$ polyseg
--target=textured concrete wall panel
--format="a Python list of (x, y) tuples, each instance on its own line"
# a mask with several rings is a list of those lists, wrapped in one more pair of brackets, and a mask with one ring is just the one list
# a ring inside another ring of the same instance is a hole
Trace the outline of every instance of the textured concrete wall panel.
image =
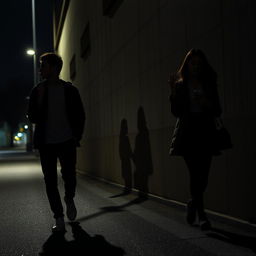
[[(175, 124), (175, 118), (171, 115), (168, 97), (170, 91), (167, 82), (169, 74), (176, 71), (187, 51), (192, 47), (204, 49), (210, 62), (219, 75), (219, 90), (223, 111), (224, 123), (230, 131), (235, 147), (222, 155), (213, 159), (206, 199), (206, 207), (211, 210), (248, 220), (256, 215), (255, 180), (255, 164), (256, 96), (255, 53), (254, 46), (256, 42), (255, 27), (255, 0), (220, 1), (190, 0), (124, 0), (112, 18), (103, 15), (102, 1), (78, 0), (71, 1), (65, 20), (58, 50), (64, 61), (64, 66), (61, 75), (63, 79), (70, 80), (69, 66), (72, 56), (76, 55), (76, 76), (73, 82), (79, 89), (86, 109), (87, 119), (86, 128), (81, 147), (78, 152), (78, 170), (120, 184), (124, 184), (119, 153), (119, 137), (121, 120), (125, 118), (128, 124), (128, 133), (132, 150), (137, 149), (141, 135), (138, 128), (138, 109), (142, 109), (149, 133), (142, 136), (151, 153), (152, 169), (147, 178), (149, 193), (182, 202), (186, 202), (189, 196), (189, 180), (188, 173), (182, 157), (170, 157), (168, 153), (172, 131)], [(90, 54), (87, 59), (80, 58), (80, 39), (88, 22), (90, 27), (90, 37), (91, 49)], [(132, 172), (135, 173), (137, 167), (132, 162)]]

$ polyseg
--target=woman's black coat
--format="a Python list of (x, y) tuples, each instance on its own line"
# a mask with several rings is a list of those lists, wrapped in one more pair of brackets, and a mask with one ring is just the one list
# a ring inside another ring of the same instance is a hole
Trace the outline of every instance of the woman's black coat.
[[(188, 127), (191, 123), (190, 103), (189, 92), (188, 86), (182, 82), (177, 82), (174, 86), (175, 86), (175, 93), (171, 94), (169, 98), (171, 105), (171, 112), (177, 119), (171, 141), (170, 152), (169, 150), (170, 155), (184, 155), (185, 148), (187, 144), (187, 137), (183, 134), (190, 128)], [(204, 87), (204, 93), (210, 104), (203, 109), (203, 115), (207, 117), (212, 123), (212, 130), (215, 130), (214, 118), (220, 116), (222, 112), (219, 100), (219, 98), (216, 84), (209, 85)], [(213, 151), (217, 151), (214, 148)], [(193, 136), (193, 134), (190, 135)]]

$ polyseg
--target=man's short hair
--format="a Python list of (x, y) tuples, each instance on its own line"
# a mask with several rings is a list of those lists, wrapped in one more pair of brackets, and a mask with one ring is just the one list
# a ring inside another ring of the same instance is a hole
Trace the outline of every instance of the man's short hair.
[(53, 66), (55, 66), (57, 70), (58, 74), (59, 74), (62, 68), (63, 64), (62, 58), (58, 55), (54, 53), (50, 52), (49, 52), (42, 54), (40, 57), (40, 61), (43, 62), (45, 61), (46, 62), (50, 65)]

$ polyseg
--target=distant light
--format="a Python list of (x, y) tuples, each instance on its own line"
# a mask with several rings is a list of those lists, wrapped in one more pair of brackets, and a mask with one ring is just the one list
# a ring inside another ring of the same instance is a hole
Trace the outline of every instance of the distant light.
[(28, 55), (35, 55), (35, 51), (32, 49), (28, 49), (27, 52)]
[(28, 125), (24, 125), (24, 129), (28, 129)]
[(17, 136), (14, 137), (14, 138), (16, 141), (20, 141), (20, 138)]
[(23, 133), (18, 133), (17, 135), (19, 138), (23, 136)]

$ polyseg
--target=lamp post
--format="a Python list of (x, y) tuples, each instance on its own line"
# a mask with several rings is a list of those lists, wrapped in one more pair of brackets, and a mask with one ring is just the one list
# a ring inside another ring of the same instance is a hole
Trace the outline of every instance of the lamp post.
[[(27, 131), (27, 138), (26, 151), (28, 152), (32, 152), (33, 150), (32, 142), (33, 138), (33, 124), (28, 121), (30, 123), (28, 123), (26, 131)], [(36, 74), (36, 54), (34, 49), (29, 49), (25, 52), (30, 56), (33, 56), (33, 69), (34, 73), (33, 78), (33, 85), (34, 87), (37, 81)], [(25, 98), (28, 100), (29, 100), (29, 96)]]
[[(32, 26), (33, 44), (33, 49), (28, 49), (27, 52), (28, 55), (33, 56), (33, 82), (34, 80), (33, 85), (34, 87), (37, 83), (37, 77), (36, 58), (36, 49), (37, 51), (36, 44), (36, 32), (35, 13), (35, 0), (32, 0)], [(31, 152), (33, 151), (32, 140), (33, 131), (33, 127), (32, 123), (29, 123), (28, 129), (27, 135), (28, 133), (27, 140), (27, 152)]]
[(33, 57), (34, 76), (34, 87), (37, 83), (37, 78), (36, 61), (36, 53), (37, 49), (36, 42), (36, 31), (35, 14), (35, 0), (32, 0), (32, 26), (33, 42), (33, 48), (34, 52)]

